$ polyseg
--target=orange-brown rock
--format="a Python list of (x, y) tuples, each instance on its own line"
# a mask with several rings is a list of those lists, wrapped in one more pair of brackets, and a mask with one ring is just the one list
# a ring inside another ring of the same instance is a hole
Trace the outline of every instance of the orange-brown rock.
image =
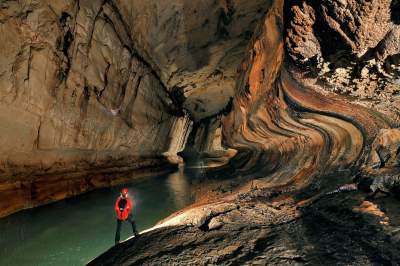
[[(353, 0), (254, 0), (158, 1), (94, 0), (34, 1), (2, 1), (1, 9), (0, 123), (1, 179), (2, 196), (7, 200), (13, 191), (21, 191), (44, 202), (79, 193), (96, 182), (111, 184), (115, 179), (90, 179), (98, 174), (163, 164), (162, 154), (173, 156), (184, 148), (183, 155), (198, 153), (200, 158), (219, 153), (227, 158), (234, 155), (225, 165), (214, 171), (207, 182), (221, 185), (213, 189), (219, 197), (174, 215), (142, 236), (117, 246), (94, 261), (92, 265), (190, 264), (198, 265), (217, 264), (320, 264), (396, 265), (400, 263), (398, 225), (389, 220), (382, 224), (379, 216), (398, 217), (378, 212), (374, 197), (358, 190), (357, 186), (389, 195), (399, 192), (400, 61), (399, 22), (399, 2), (386, 0), (357, 1)], [(71, 184), (74, 192), (64, 193), (69, 187), (49, 194), (57, 184)], [(11, 203), (19, 208), (28, 206), (19, 202)], [(225, 155), (227, 148), (237, 151)], [(76, 173), (81, 177), (70, 179)]]
[[(292, 186), (297, 189), (313, 184), (317, 177), (319, 189), (338, 185), (357, 172), (360, 166), (370, 157), (371, 147), (377, 147), (381, 141), (385, 149), (390, 149), (391, 163), (397, 165), (397, 150), (396, 129), (392, 129), (400, 126), (400, 113), (394, 103), (400, 99), (394, 94), (368, 101), (360, 97), (351, 97), (325, 89), (335, 84), (331, 82), (318, 80), (307, 74), (309, 70), (307, 64), (294, 55), (298, 53), (312, 53), (304, 49), (313, 49), (311, 43), (315, 44), (316, 49), (329, 49), (329, 45), (340, 45), (345, 42), (335, 42), (336, 35), (329, 31), (325, 31), (320, 27), (338, 27), (343, 24), (354, 39), (349, 47), (333, 47), (331, 52), (352, 56), (372, 45), (378, 45), (386, 33), (372, 31), (370, 39), (366, 37), (367, 28), (373, 19), (379, 17), (379, 22), (373, 27), (383, 24), (389, 29), (397, 27), (387, 14), (380, 16), (383, 7), (390, 9), (390, 1), (383, 1), (382, 7), (376, 1), (359, 3), (349, 1), (343, 6), (341, 1), (336, 1), (331, 5), (327, 2), (304, 1), (276, 2), (269, 11), (251, 43), (247, 58), (242, 65), (236, 88), (232, 111), (223, 121), (223, 140), (226, 145), (238, 150), (237, 156), (231, 160), (231, 166), (237, 166), (242, 175), (256, 176), (262, 178), (269, 184)], [(362, 26), (355, 27), (348, 20), (336, 18), (339, 22), (333, 23), (327, 11), (340, 17), (343, 12), (352, 13)], [(332, 172), (341, 177), (341, 180), (332, 180)], [(365, 12), (371, 8), (377, 12)], [(388, 131), (394, 132), (378, 137)]]
[[(380, 264), (399, 265), (399, 232), (397, 223), (382, 217), (390, 217), (369, 195), (357, 189), (368, 177), (368, 169), (387, 164), (391, 177), (380, 176), (376, 171), (376, 182), (367, 186), (371, 190), (383, 179), (394, 188), (400, 172), (397, 162), (397, 129), (400, 125), (398, 102), (397, 41), (397, 4), (390, 1), (354, 1), (350, 0), (322, 1), (305, 0), (291, 1), (275, 0), (250, 41), (244, 60), (239, 69), (231, 111), (222, 119), (222, 141), (225, 146), (235, 149), (237, 153), (221, 171), (216, 173), (216, 178), (231, 175), (248, 184), (240, 184), (217, 200), (200, 206), (195, 206), (171, 217), (137, 239), (131, 239), (111, 249), (93, 261), (88, 265), (153, 265), (161, 263), (207, 265), (255, 264), (268, 265), (304, 265), (338, 264), (373, 265)], [(383, 70), (384, 56), (392, 54), (389, 68)]]

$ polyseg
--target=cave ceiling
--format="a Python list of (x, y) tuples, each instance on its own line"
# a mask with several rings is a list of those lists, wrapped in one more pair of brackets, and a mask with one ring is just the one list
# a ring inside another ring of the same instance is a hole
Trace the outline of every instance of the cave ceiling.
[(256, 0), (252, 1), (240, 0), (230, 0), (218, 1), (214, 0), (198, 1), (188, 1), (184, 0), (166, 1), (117, 0), (115, 3), (127, 25), (136, 50), (153, 68), (169, 91), (174, 93), (183, 106), (195, 120), (201, 119), (219, 113), (227, 104), (234, 93), (235, 82), (238, 67), (243, 58), (247, 46), (258, 21), (263, 17), (270, 4), (271, 0)]

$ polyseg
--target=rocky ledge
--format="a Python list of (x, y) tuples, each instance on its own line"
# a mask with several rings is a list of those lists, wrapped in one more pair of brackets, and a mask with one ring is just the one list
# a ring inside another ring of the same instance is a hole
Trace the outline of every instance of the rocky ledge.
[[(118, 169), (164, 165), (165, 157), (176, 158), (177, 152), (187, 160), (191, 158), (206, 159), (216, 167), (201, 186), (205, 187), (202, 200), (187, 210), (175, 215), (139, 237), (116, 246), (93, 261), (91, 265), (174, 264), (308, 264), (399, 265), (398, 202), (400, 168), (399, 27), (399, 0), (252, 0), (160, 1), (125, 0), (11, 1), (0, 2), (0, 87), (0, 191), (8, 213), (27, 206), (37, 197), (37, 204), (82, 192), (99, 184), (112, 184), (115, 177), (99, 182), (84, 174), (111, 173)], [(13, 203), (9, 198), (20, 190), (28, 195), (23, 202)], [(67, 184), (54, 198), (51, 193), (59, 183)]]
[(250, 192), (241, 194), (233, 200), (194, 208), (168, 219), (150, 231), (143, 233), (137, 238), (130, 239), (115, 246), (88, 264), (89, 265), (259, 265), (400, 265), (400, 212), (397, 207), (398, 203), (392, 198), (373, 200), (367, 199), (365, 194), (355, 191), (343, 191), (321, 196), (310, 201), (298, 202), (299, 198), (261, 189), (254, 189)]
[[(242, 63), (239, 67), (231, 109), (222, 119), (222, 144), (238, 151), (226, 164), (213, 172), (216, 188), (209, 191), (218, 195), (212, 200), (174, 215), (137, 239), (131, 239), (114, 247), (94, 260), (88, 265), (244, 265), (400, 265), (400, 239), (398, 202), (400, 165), (400, 125), (398, 71), (399, 44), (398, 40), (399, 2), (383, 0), (363, 1), (344, 0), (330, 1), (298, 0), (294, 1), (275, 0), (268, 8), (266, 15), (261, 19), (249, 43)], [(233, 5), (237, 1), (226, 1)]]

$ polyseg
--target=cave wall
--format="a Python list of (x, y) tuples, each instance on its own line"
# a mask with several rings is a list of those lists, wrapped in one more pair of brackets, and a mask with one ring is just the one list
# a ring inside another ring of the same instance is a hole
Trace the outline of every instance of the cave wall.
[[(295, 1), (291, 4), (286, 5), (286, 15), (294, 19), (286, 21), (286, 34), (285, 43), (287, 47), (287, 54), (292, 64), (303, 69), (301, 79), (309, 78), (326, 85), (319, 88), (322, 93), (326, 91), (353, 97), (353, 101), (368, 108), (376, 109), (386, 114), (386, 118), (398, 117), (399, 105), (400, 84), (398, 79), (400, 74), (399, 62), (400, 46), (400, 30), (396, 8), (396, 1), (376, 0), (363, 3), (356, 1)], [(398, 119), (392, 123), (398, 123)]]
[(210, 166), (206, 160), (216, 157), (214, 158), (222, 159), (224, 151), (223, 147), (221, 145), (221, 119), (222, 115), (218, 115), (216, 116), (210, 117), (202, 119), (193, 123), (192, 128), (188, 136), (187, 141), (185, 147), (179, 154), (183, 159), (186, 166), (193, 165), (206, 165)]
[[(197, 152), (215, 150), (219, 143), (219, 120), (208, 121), (223, 111), (233, 97), (232, 110), (222, 121), (222, 145), (239, 151), (227, 166), (241, 175), (262, 178), (270, 184), (301, 186), (312, 183), (313, 177), (334, 173), (344, 177), (360, 170), (371, 173), (397, 167), (399, 139), (393, 128), (399, 127), (399, 83), (398, 2), (385, 0), (362, 2), (348, 0), (326, 1), (303, 0), (293, 1), (245, 0), (169, 1), (84, 0), (52, 1), (9, 1), (0, 3), (0, 123), (0, 182), (2, 215), (23, 208), (81, 193), (98, 186), (110, 185), (114, 179), (110, 175), (100, 182), (100, 174), (150, 167), (155, 168), (165, 166), (166, 162), (161, 155), (172, 155), (183, 149), (188, 138)], [(17, 190), (19, 194), (18, 202), (6, 203)], [(201, 128), (189, 136), (192, 127)]]
[(272, 0), (209, 0), (197, 1), (178, 0), (166, 1), (150, 0), (146, 1), (138, 0), (129, 1), (125, 0), (114, 1), (119, 8), (124, 19), (130, 30), (134, 45), (142, 56), (148, 61), (159, 74), (160, 78), (168, 88), (182, 95), (182, 105), (191, 115), (194, 120), (199, 120), (217, 114), (226, 106), (233, 95), (237, 72), (237, 67), (243, 57), (245, 49), (259, 20), (264, 16), (265, 12), (271, 4)]
[[(384, 63), (381, 55), (397, 54), (398, 42), (391, 42), (393, 34), (397, 31), (397, 24), (390, 15), (390, 1), (372, 1), (368, 2), (348, 1), (308, 1), (276, 1), (257, 30), (249, 46), (246, 58), (241, 66), (240, 76), (236, 85), (232, 111), (223, 121), (223, 144), (238, 150), (238, 154), (231, 160), (230, 165), (241, 175), (260, 178), (254, 184), (261, 186), (274, 186), (281, 185), (295, 190), (309, 186), (321, 190), (351, 181), (350, 177), (371, 167), (370, 161), (375, 149), (373, 144), (376, 137), (381, 135), (383, 130), (389, 131), (391, 142), (390, 150), (395, 152), (400, 144), (400, 140), (393, 131), (400, 126), (398, 105), (399, 97), (396, 91), (400, 88), (394, 81), (392, 76), (377, 76), (369, 75), (363, 80), (365, 87), (357, 87), (351, 95), (331, 89), (337, 85), (332, 79), (325, 78), (307, 63), (308, 61), (323, 62), (331, 67), (327, 76), (335, 74), (339, 67), (348, 71), (358, 67), (354, 63), (343, 59), (350, 58), (362, 64), (367, 56), (376, 63), (374, 70), (378, 71), (378, 65)], [(373, 78), (382, 86), (380, 95), (374, 83), (368, 81)], [(361, 93), (362, 89), (375, 91), (368, 97)], [(351, 29), (345, 28), (352, 25), (348, 16), (354, 20), (357, 25)], [(343, 39), (347, 36), (352, 40), (348, 46)], [(329, 47), (327, 43), (333, 46), (331, 53), (325, 53)], [(384, 26), (384, 31), (367, 29), (376, 29)], [(352, 88), (343, 82), (342, 87)], [(344, 65), (337, 65), (341, 58)], [(396, 155), (392, 152), (392, 159), (396, 160)], [(398, 63), (391, 67), (396, 70)], [(338, 17), (331, 18), (331, 13)], [(399, 171), (398, 164), (394, 169)], [(346, 29), (346, 36), (342, 34)]]
[[(400, 120), (397, 70), (399, 66), (396, 31), (399, 15), (399, 1), (381, 0), (360, 1), (343, 0), (275, 0), (254, 34), (238, 72), (231, 112), (222, 119), (222, 144), (237, 150), (237, 154), (223, 167), (209, 172), (204, 187), (217, 183), (204, 200), (168, 217), (142, 235), (115, 246), (92, 261), (89, 265), (116, 265), (159, 264), (166, 261), (178, 264), (208, 265), (213, 264), (256, 265), (398, 265), (400, 260), (398, 248), (400, 244), (398, 202), (387, 195), (391, 192), (398, 197), (400, 190)], [(200, 151), (209, 138), (203, 133), (208, 124), (204, 121), (189, 135), (189, 143)], [(364, 182), (369, 190), (386, 192), (378, 196), (363, 191)], [(390, 54), (389, 65), (381, 56)]]
[(176, 163), (180, 159), (173, 155), (183, 149), (193, 122), (215, 115), (225, 108), (233, 94), (237, 68), (256, 24), (271, 4), (270, 0), (246, 1), (242, 0), (172, 1), (83, 0), (51, 1), (46, 0), (18, 1), (7, 0), (0, 3), (0, 124), (0, 171), (1, 211), (0, 216), (22, 208), (29, 207), (78, 194), (96, 187), (109, 185), (116, 181), (116, 177), (103, 175), (133, 169), (165, 167), (167, 163), (163, 157), (167, 156)]
[(169, 164), (161, 155), (167, 151), (175, 153), (183, 148), (187, 127), (175, 127), (187, 120), (172, 99), (157, 75), (148, 63), (135, 52), (131, 37), (117, 7), (106, 1), (41, 1), (3, 1), (0, 5), (0, 88), (0, 216), (22, 208), (29, 207), (78, 194), (96, 187), (105, 186), (127, 179), (122, 174), (118, 177), (108, 174), (137, 169), (165, 167)]

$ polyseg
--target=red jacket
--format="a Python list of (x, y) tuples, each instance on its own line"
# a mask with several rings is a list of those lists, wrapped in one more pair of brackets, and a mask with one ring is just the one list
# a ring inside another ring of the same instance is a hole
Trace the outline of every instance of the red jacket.
[(117, 200), (115, 205), (115, 209), (117, 217), (119, 220), (123, 220), (123, 221), (127, 219), (132, 210), (132, 206), (133, 206), (131, 199), (127, 198), (122, 198), (120, 195)]

